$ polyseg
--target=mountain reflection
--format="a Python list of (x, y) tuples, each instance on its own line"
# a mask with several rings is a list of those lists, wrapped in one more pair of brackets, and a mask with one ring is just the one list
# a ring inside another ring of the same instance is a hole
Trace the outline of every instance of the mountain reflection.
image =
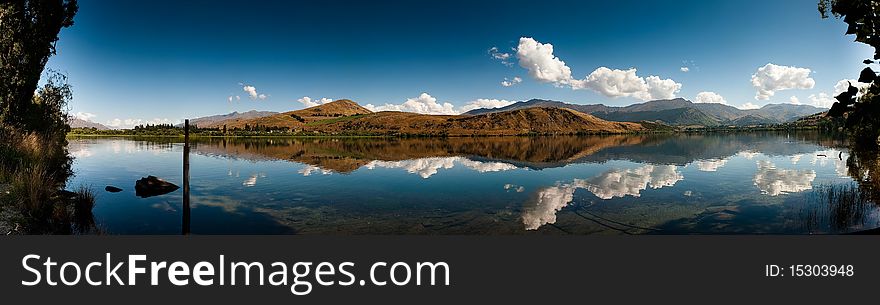
[(739, 135), (674, 135), (670, 134), (640, 135), (529, 137), (421, 138), (335, 138), (331, 139), (285, 138), (198, 138), (193, 145), (193, 153), (259, 161), (266, 160), (284, 160), (308, 165), (300, 173), (307, 176), (316, 173), (349, 173), (361, 168), (401, 168), (424, 177), (429, 177), (441, 170), (451, 168), (455, 162), (479, 172), (489, 172), (523, 168), (536, 169), (555, 168), (575, 163), (599, 163), (611, 160), (626, 160), (639, 163), (683, 166), (693, 162), (701, 171), (715, 171), (724, 166), (728, 158), (739, 154), (792, 155), (813, 153), (816, 144), (827, 146), (841, 145), (837, 140), (814, 133), (766, 133), (752, 133)]

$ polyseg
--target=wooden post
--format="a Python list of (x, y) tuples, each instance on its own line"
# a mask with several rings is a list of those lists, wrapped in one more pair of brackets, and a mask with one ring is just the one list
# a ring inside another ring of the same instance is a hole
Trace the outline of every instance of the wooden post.
[(189, 120), (186, 118), (184, 125), (184, 139), (183, 162), (183, 187), (182, 228), (182, 234), (187, 236), (190, 232), (190, 198), (189, 175), (189, 153), (190, 149), (189, 144)]

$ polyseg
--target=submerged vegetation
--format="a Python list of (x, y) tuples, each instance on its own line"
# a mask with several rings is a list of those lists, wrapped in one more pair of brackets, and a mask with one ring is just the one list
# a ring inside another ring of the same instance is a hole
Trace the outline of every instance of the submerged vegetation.
[[(72, 159), (67, 150), (66, 134), (70, 131), (66, 109), (67, 105), (72, 98), (72, 92), (65, 75), (53, 71), (43, 72), (46, 63), (51, 55), (55, 54), (55, 43), (62, 28), (71, 26), (78, 7), (75, 0), (59, 1), (17, 1), (0, 3), (0, 51), (0, 75), (4, 81), (0, 85), (0, 212), (0, 229), (2, 234), (23, 233), (39, 234), (44, 233), (61, 234), (93, 232), (94, 228), (91, 209), (94, 202), (94, 193), (82, 186), (76, 193), (65, 190), (67, 180), (72, 175), (71, 168)], [(44, 84), (38, 87), (41, 77)]]

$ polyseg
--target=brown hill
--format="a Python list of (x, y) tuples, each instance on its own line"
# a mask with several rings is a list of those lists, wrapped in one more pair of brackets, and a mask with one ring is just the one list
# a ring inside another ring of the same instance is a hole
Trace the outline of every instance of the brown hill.
[(524, 134), (623, 133), (638, 131), (645, 129), (641, 124), (624, 122), (611, 122), (569, 109), (557, 108), (528, 108), (503, 112), (472, 116), (432, 115), (398, 112), (383, 112), (335, 120), (318, 121), (303, 126), (303, 131), (324, 134), (371, 134), (394, 135), (435, 135), (458, 136), (481, 135), (520, 135)]
[(228, 130), (259, 126), (274, 128), (309, 134), (340, 135), (422, 135), (445, 136), (498, 135), (545, 134), (571, 134), (626, 133), (647, 129), (641, 123), (611, 122), (572, 109), (549, 107), (536, 107), (477, 115), (431, 115), (402, 112), (382, 112), (374, 113), (350, 100), (338, 100), (324, 105), (257, 118), (228, 120), (201, 127), (220, 128), (226, 125)]
[(225, 124), (229, 130), (235, 128), (244, 129), (246, 125), (251, 126), (255, 126), (259, 125), (263, 126), (296, 129), (301, 129), (303, 125), (314, 122), (373, 113), (371, 111), (350, 100), (342, 99), (325, 104), (300, 110), (285, 112), (267, 116), (252, 118), (238, 118), (213, 122), (199, 127), (212, 128), (222, 128)]

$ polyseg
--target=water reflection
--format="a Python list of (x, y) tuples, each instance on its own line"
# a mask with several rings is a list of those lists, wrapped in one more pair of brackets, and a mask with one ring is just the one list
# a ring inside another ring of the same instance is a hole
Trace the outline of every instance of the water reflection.
[(772, 162), (765, 160), (759, 160), (757, 164), (758, 169), (754, 177), (754, 183), (762, 193), (772, 196), (776, 196), (783, 194), (798, 192), (811, 189), (813, 180), (816, 178), (816, 172), (813, 170), (778, 169)]
[(556, 213), (571, 202), (577, 189), (585, 189), (592, 193), (598, 198), (606, 200), (616, 197), (632, 196), (639, 197), (641, 191), (648, 188), (657, 189), (674, 185), (684, 178), (674, 165), (647, 165), (634, 169), (615, 169), (607, 171), (597, 176), (585, 180), (576, 179), (572, 182), (538, 190), (537, 199), (533, 206), (527, 208), (523, 215), (523, 222), (527, 230), (533, 230), (545, 224), (553, 224), (556, 220)]
[[(849, 155), (843, 140), (810, 132), (677, 135), (632, 135), (573, 137), (435, 138), (193, 138), (193, 232), (198, 233), (240, 232), (322, 234), (517, 234), (535, 232), (547, 234), (644, 233), (779, 233), (846, 232), (877, 226), (876, 187), (871, 186), (874, 159)], [(71, 150), (78, 157), (78, 180), (93, 184), (109, 184), (158, 171), (172, 182), (179, 171), (179, 146), (175, 139), (85, 139), (72, 141)], [(113, 232), (174, 232), (174, 228), (159, 227), (166, 217), (180, 213), (175, 194), (142, 201), (126, 198), (124, 193), (105, 198), (97, 214)]]

